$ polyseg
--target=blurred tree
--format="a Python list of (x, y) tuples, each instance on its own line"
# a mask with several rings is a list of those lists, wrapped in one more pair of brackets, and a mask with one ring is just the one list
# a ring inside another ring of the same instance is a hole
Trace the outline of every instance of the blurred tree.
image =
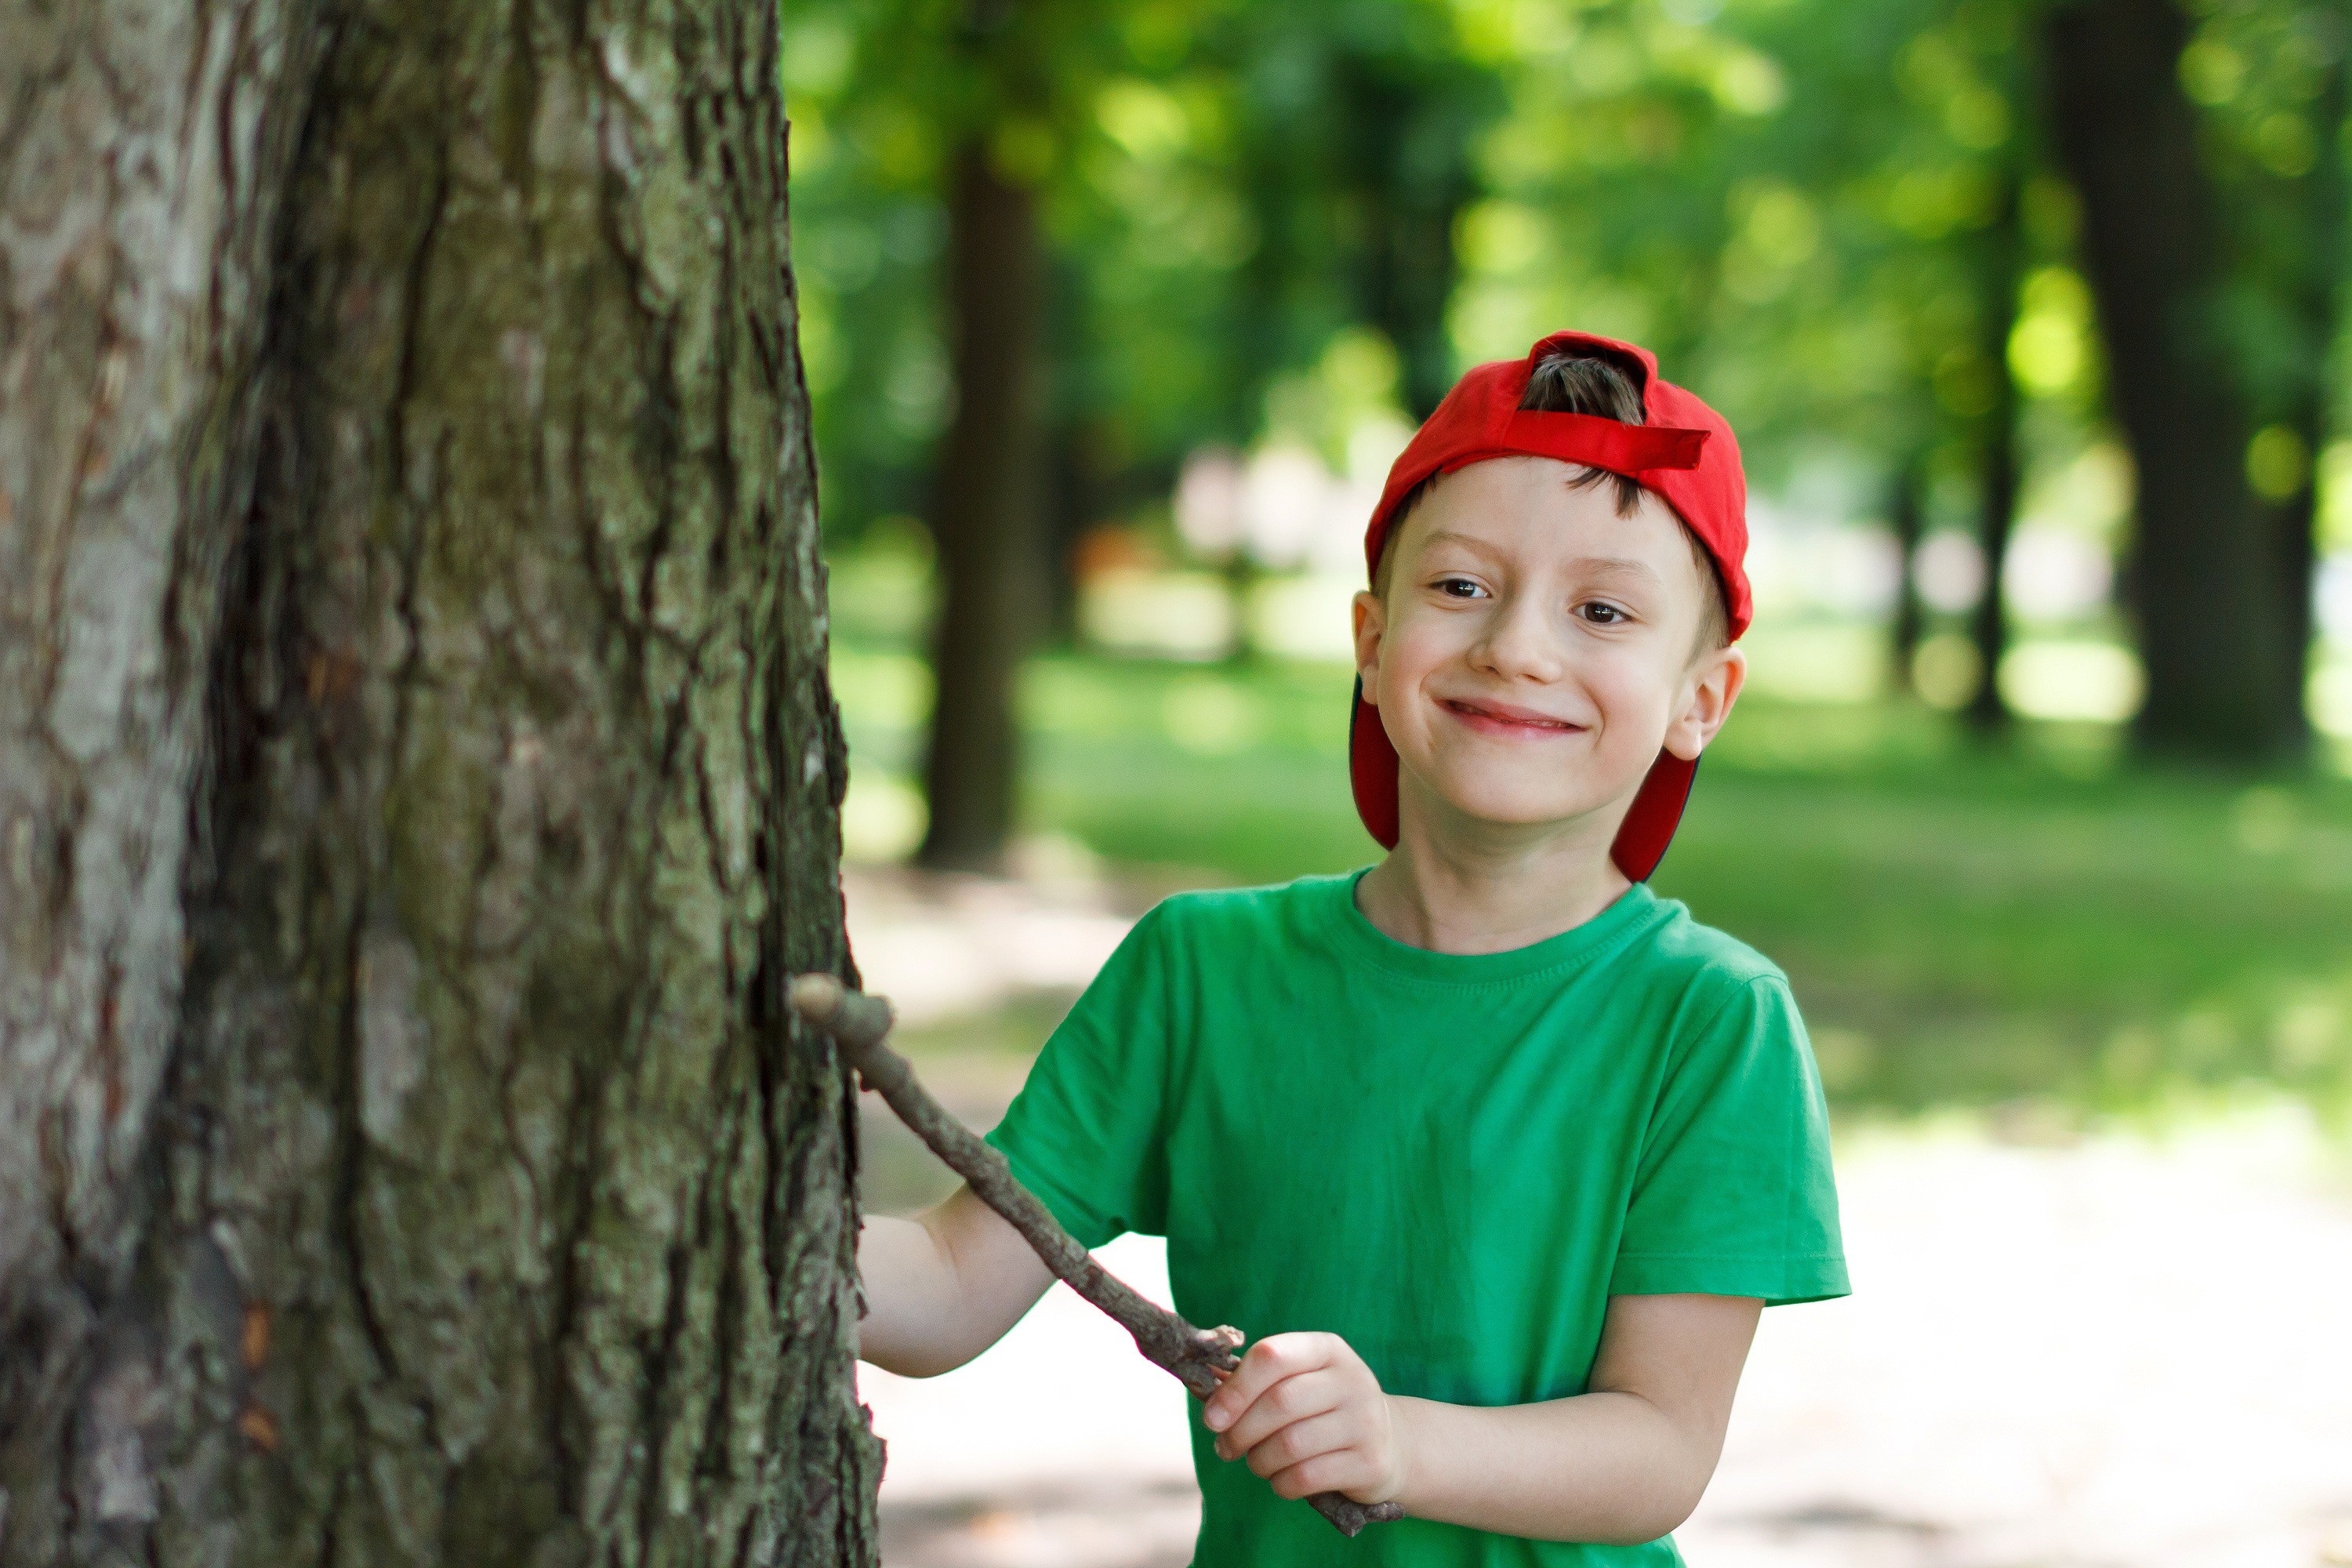
[(932, 868), (992, 869), (1001, 858), (1015, 821), (1019, 731), (1013, 709), (1015, 675), (1045, 618), (1044, 327), (1045, 264), (1035, 189), (1054, 152), (1045, 117), (1048, 90), (1036, 31), (1046, 7), (1034, 0), (964, 0), (958, 51), (969, 74), (963, 124), (954, 126), (947, 172), (948, 238), (943, 268), (952, 414), (936, 460), (929, 515), (937, 551), (939, 607), (932, 632), (933, 705), (923, 773), (929, 822), (917, 858)]
[(1889, 529), (1895, 546), (1896, 574), (1895, 599), (1889, 624), (1889, 686), (1896, 695), (1916, 691), (1917, 654), (1925, 635), (1925, 608), (1917, 582), (1919, 549), (1926, 532), (1926, 454), (1916, 451), (1898, 460), (1887, 503)]
[(878, 517), (913, 515), (928, 509), (930, 461), (952, 408), (939, 269), (946, 239), (944, 107), (955, 84), (948, 47), (958, 10), (947, 0), (808, 0), (784, 8), (783, 86), (793, 116), (794, 241), (812, 401), (815, 411), (827, 533), (854, 535)]
[(2015, 30), (2006, 5), (1874, 0), (1838, 6), (1833, 26), (1810, 4), (1633, 4), (1557, 16), (1501, 5), (1480, 7), (1471, 46), (1506, 62), (1513, 112), (1486, 145), (1496, 197), (1466, 216), (1472, 277), (1454, 317), (1474, 353), (1489, 354), (1561, 318), (1643, 340), (1658, 351), (1665, 373), (1696, 386), (1730, 415), (1764, 484), (1786, 473), (1790, 460), (1838, 444), (1872, 457), (1883, 469), (1983, 418), (1990, 368), (1983, 344), (2001, 329), (1981, 320), (1978, 237), (1991, 224), (2016, 123), (2001, 75)]
[(1071, 353), (1087, 345), (1088, 273), (1109, 244), (1093, 187), (1105, 162), (1104, 103), (1136, 85), (1115, 74), (1130, 11), (1052, 0), (823, 0), (799, 10), (795, 31), (812, 42), (796, 110), (817, 151), (809, 186), (818, 232), (856, 235), (891, 226), (938, 235), (938, 248), (910, 248), (896, 268), (873, 266), (856, 245), (846, 267), (817, 247), (811, 315), (820, 322), (821, 435), (841, 459), (831, 486), (850, 532), (887, 507), (921, 511), (934, 535), (938, 604), (929, 634), (936, 689), (922, 768), (930, 811), (918, 859), (932, 867), (987, 868), (999, 862), (1016, 819), (1019, 741), (1013, 687), (1022, 658), (1068, 602), (1067, 550), (1106, 482), (1102, 451), (1118, 447), (1119, 387)]
[(1235, 83), (1240, 174), (1262, 238), (1238, 279), (1254, 328), (1243, 339), (1234, 391), (1247, 407), (1258, 404), (1273, 377), (1313, 364), (1335, 332), (1357, 324), (1378, 330), (1399, 356), (1403, 408), (1414, 420), (1426, 416), (1450, 386), (1456, 370), (1448, 315), (1458, 273), (1454, 234), (1463, 211), (1481, 192), (1474, 156), (1480, 135), (1504, 105), (1494, 71), (1465, 56), (1453, 7), (1440, 0), (1302, 0), (1295, 5), (1240, 8), (1203, 46), (1223, 60)]
[[(1260, 432), (1276, 384), (1314, 372), (1337, 334), (1369, 324), (1398, 349), (1400, 401), (1434, 404), (1454, 369), (1447, 326), (1456, 216), (1476, 189), (1473, 153), (1478, 131), (1500, 102), (1492, 70), (1463, 59), (1445, 0), (1326, 0), (1290, 8), (1220, 0), (1132, 0), (1085, 10), (1052, 0), (1002, 5), (991, 32), (970, 25), (979, 14), (930, 0), (810, 0), (793, 23), (814, 41), (796, 100), (803, 137), (817, 148), (803, 177), (812, 234), (811, 311), (825, 346), (816, 374), (838, 527), (909, 500), (908, 472), (928, 439), (902, 424), (908, 402), (876, 364), (913, 364), (908, 338), (936, 338), (938, 451), (962, 449), (951, 313), (918, 297), (933, 268), (874, 264), (872, 246), (823, 239), (882, 231), (924, 189), (948, 190), (957, 138), (986, 135), (994, 163), (1022, 167), (1054, 297), (1043, 313), (1041, 543), (1034, 557), (1048, 605), (1067, 616), (1069, 545), (1090, 523), (1163, 503), (1185, 454), (1206, 442), (1244, 447)], [(936, 226), (951, 249), (954, 204), (940, 200)], [(942, 823), (938, 856), (970, 858), (974, 849), (950, 850)]]
[(939, 565), (939, 608), (931, 637), (935, 694), (924, 774), (930, 819), (918, 858), (934, 868), (989, 868), (1000, 859), (1013, 824), (1018, 761), (1013, 682), (1042, 621), (1044, 516), (1041, 329), (1044, 268), (1034, 193), (996, 168), (985, 139), (974, 137), (954, 154), (944, 280), (948, 290), (954, 414), (940, 448), (930, 514)]
[(2295, 231), (2284, 248), (2289, 260), (2288, 310), (2297, 327), (2292, 338), (2303, 349), (2285, 381), (2277, 426), (2296, 437), (2266, 473), (2260, 450), (2253, 453), (2253, 479), (2274, 505), (2278, 606), (2286, 657), (2278, 688), (2277, 718), (2287, 748), (2301, 751), (2310, 740), (2305, 680), (2313, 637), (2314, 582), (2317, 567), (2318, 455), (2326, 449), (2332, 432), (2331, 378), (2341, 326), (2346, 268), (2352, 257), (2345, 147), (2348, 93), (2345, 18), (2332, 8), (2313, 13), (2307, 25), (2319, 34), (2315, 54), (2319, 79), (2312, 100), (2311, 161), (2301, 199), (2293, 204)]
[(2206, 156), (2220, 170), (2237, 247), (2231, 311), (2234, 346), (2249, 364), (2254, 434), (2246, 454), (2246, 474), (2272, 531), (2281, 658), (2273, 700), (2282, 752), (2295, 753), (2308, 742), (2305, 687), (2316, 545), (2317, 458), (2329, 439), (2347, 243), (2344, 152), (2347, 21), (2339, 7), (2269, 2), (2216, 9), (2205, 17), (2183, 58), (2183, 77), (2207, 111)]
[(2052, 11), (2046, 30), (2053, 142), (2083, 200), (2083, 246), (2111, 368), (2110, 395), (2138, 467), (2137, 523), (2126, 582), (2148, 689), (2135, 733), (2147, 752), (2244, 764), (2293, 752), (2298, 726), (2285, 722), (2276, 694), (2301, 654), (2286, 646), (2281, 625), (2277, 531), (2260, 511), (2246, 479), (2249, 368), (2229, 332), (2223, 294), (2233, 247), (2214, 179), (2200, 153), (2198, 117), (2181, 85), (2189, 21), (2169, 0), (2077, 0)]
[[(1495, 9), (1497, 43), (1517, 60), (1513, 125), (1492, 142), (1510, 202), (1475, 213), (1468, 228), (1476, 271), (1460, 319), (1491, 353), (1569, 301), (1576, 317), (1652, 342), (1669, 374), (1695, 384), (1735, 420), (1759, 489), (1785, 483), (1796, 464), (1855, 454), (1878, 473), (1899, 560), (1892, 627), (1895, 679), (1905, 683), (1927, 621), (1910, 567), (1927, 529), (1934, 471), (1965, 473), (1986, 566), (1984, 592), (1968, 623), (1982, 672), (1968, 716), (1987, 731), (2007, 722), (1996, 674), (2008, 632), (2001, 567), (2022, 487), (2024, 409), (2009, 354), (2032, 241), (2021, 221), (2021, 188), (2034, 147), (2030, 105), (2021, 102), (2021, 7), (2006, 0), (1875, 0), (1839, 6), (1833, 26), (1814, 5), (1631, 5), (1585, 13), (1572, 25), (1531, 33), (1523, 14)], [(1486, 320), (1507, 300), (1517, 321)]]
[(1405, 412), (1416, 422), (1428, 416), (1451, 387), (1456, 369), (1448, 327), (1449, 309), (1457, 278), (1454, 234), (1461, 213), (1480, 189), (1469, 154), (1497, 98), (1492, 79), (1461, 59), (1457, 48), (1417, 48), (1408, 29), (1399, 28), (1402, 47), (1347, 51), (1337, 62), (1343, 163), (1342, 198), (1356, 208), (1353, 267), (1360, 319), (1379, 329), (1399, 353)]
[[(1027, 85), (1009, 98), (975, 85), (1009, 68), (967, 47), (971, 0), (803, 0), (787, 21), (806, 36), (812, 355), (840, 527), (916, 504), (918, 475), (961, 408), (940, 266), (959, 136), (985, 121), (992, 167), (1022, 170), (1039, 251), (1052, 258), (1042, 386), (1045, 599), (1067, 616), (1071, 586), (1052, 574), (1079, 530), (1109, 518), (1154, 527), (1185, 453), (1211, 442), (1244, 449), (1271, 429), (1340, 455), (1327, 408), (1339, 382), (1419, 414), (1464, 360), (1509, 353), (1562, 321), (1640, 338), (1735, 420), (1759, 488), (1857, 521), (1920, 462), (1919, 531), (1966, 525), (1983, 543), (1989, 594), (1966, 621), (1986, 676), (1969, 713), (1987, 728), (2003, 722), (1997, 673), (2011, 627), (2001, 557), (2021, 505), (2105, 437), (2110, 402), (2154, 501), (2123, 580), (2151, 679), (2140, 734), (2151, 750), (2190, 750), (2199, 714), (2260, 729), (2265, 755), (2296, 745), (2315, 458), (2325, 444), (2342, 244), (2340, 18), (2315, 0), (2231, 0), (2199, 7), (2197, 25), (2153, 0), (1635, 0), (1573, 8), (1502, 0), (1121, 0), (1080, 17), (1059, 0), (999, 0)], [(2220, 487), (2273, 605), (2268, 622), (2186, 633), (2167, 593), (2199, 581), (2165, 531), (2203, 505), (2166, 478), (2175, 468)], [(2195, 240), (2197, 254), (2138, 268), (2161, 301), (2132, 317), (2117, 283), (2148, 251), (2116, 226)], [(2205, 458), (2152, 434), (2167, 399), (2212, 404)], [(2069, 55), (2045, 90), (2026, 85), (2026, 57), (2073, 30), (2097, 36), (2095, 70)], [(2123, 80), (2151, 137), (2091, 121), (2106, 113), (2068, 109)], [(2168, 209), (2144, 181), (2179, 157), (2200, 184)], [(2114, 361), (2091, 330), (2090, 294), (2135, 359)], [(2177, 337), (2152, 393), (2147, 320)], [(2169, 27), (2143, 60), (2105, 34)], [(2212, 659), (2166, 640), (2228, 640)], [(2193, 363), (2201, 391), (2169, 390)]]
[[(1241, 446), (1265, 426), (1344, 468), (1354, 420), (1384, 404), (1415, 422), (1435, 408), (1458, 370), (1448, 313), (1459, 272), (1454, 237), (1461, 215), (1482, 189), (1474, 157), (1478, 136), (1503, 106), (1499, 81), (1491, 68), (1465, 57), (1453, 8), (1445, 0), (1304, 0), (1297, 5), (1204, 9), (1194, 57), (1225, 98), (1227, 176), (1243, 195), (1253, 244), (1223, 284), (1233, 294), (1220, 386), (1236, 417), (1223, 434)], [(1234, 629), (1228, 658), (1250, 658), (1249, 606), (1263, 569), (1244, 543), (1222, 558)]]
[(1969, 723), (1981, 736), (2005, 733), (2011, 720), (1999, 678), (2009, 638), (2006, 569), (2021, 487), (2019, 443), (2020, 398), (2008, 352), (2016, 320), (2022, 272), (2021, 183), (2014, 153), (1997, 167), (1992, 218), (1977, 238), (1978, 308), (1986, 405), (1972, 433), (1977, 454), (1979, 539), (1983, 564), (1983, 582), (1969, 622), (1979, 679), (1965, 711)]
[(778, 1004), (792, 972), (844, 969), (835, 815), (845, 763), (826, 677), (823, 581), (789, 260), (775, 8), (764, 0), (558, 14), (524, 3), (126, 4), (0, 8), (0, 1563), (871, 1563), (879, 1452), (856, 1400), (851, 1092), (825, 1047), (796, 1039)]
[(2279, 723), (2292, 749), (2310, 742), (2310, 717), (2305, 705), (2305, 681), (2312, 640), (2312, 579), (2319, 567), (2319, 458), (2332, 435), (2331, 373), (2342, 321), (2347, 246), (2347, 193), (2345, 189), (2345, 20), (2330, 8), (2314, 17), (2324, 30), (2318, 87), (2312, 100), (2312, 159), (2301, 201), (2294, 205), (2300, 232), (2288, 244), (2288, 300), (2304, 352), (2284, 390), (2278, 425), (2296, 438), (2268, 473), (2255, 450), (2252, 479), (2275, 507), (2280, 625), (2288, 653), (2286, 678), (2279, 688)]

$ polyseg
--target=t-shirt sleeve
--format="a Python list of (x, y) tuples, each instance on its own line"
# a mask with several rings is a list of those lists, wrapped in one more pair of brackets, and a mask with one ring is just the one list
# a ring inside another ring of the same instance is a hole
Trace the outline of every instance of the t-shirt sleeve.
[(1124, 1232), (1164, 1233), (1168, 1187), (1164, 1130), (1170, 1044), (1169, 968), (1171, 959), (1163, 905), (1139, 921), (1048, 1040), (1003, 1119), (985, 1139), (1005, 1155), (1014, 1173), (1085, 1247), (1096, 1247)]
[(1722, 1005), (1671, 1066), (1647, 1131), (1610, 1287), (1612, 1294), (1705, 1293), (1758, 1297), (1773, 1305), (1848, 1294), (1823, 1097), (1804, 1026), (1784, 981), (1764, 976), (1748, 982)]

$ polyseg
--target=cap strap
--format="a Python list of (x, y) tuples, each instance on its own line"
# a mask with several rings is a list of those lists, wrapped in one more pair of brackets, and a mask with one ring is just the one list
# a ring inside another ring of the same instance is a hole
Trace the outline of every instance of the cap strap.
[(1500, 431), (1501, 443), (1515, 451), (1585, 464), (1631, 477), (1650, 470), (1696, 468), (1710, 432), (1706, 429), (1633, 425), (1593, 416), (1562, 412), (1514, 410)]

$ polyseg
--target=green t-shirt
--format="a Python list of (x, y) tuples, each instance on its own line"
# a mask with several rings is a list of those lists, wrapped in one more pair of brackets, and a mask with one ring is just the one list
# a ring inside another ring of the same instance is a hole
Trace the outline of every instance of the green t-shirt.
[[(1354, 908), (1352, 876), (1170, 898), (1139, 923), (1051, 1038), (992, 1141), (1073, 1234), (1091, 1247), (1128, 1230), (1165, 1236), (1176, 1308), (1197, 1325), (1236, 1324), (1251, 1336), (1319, 1330), (1344, 1337), (1390, 1392), (1460, 1404), (1503, 1406), (1585, 1391), (1611, 1294), (1707, 1292), (1795, 1302), (1846, 1293), (1823, 1102), (1801, 1023), (1782, 973), (1750, 950), (1638, 885), (1590, 922), (1507, 953), (1450, 956), (1394, 942)], [(1658, 1565), (1680, 1562), (1670, 1540), (1622, 1548), (1530, 1542), (1420, 1520), (1374, 1526), (1349, 1542), (1302, 1503), (1280, 1500), (1245, 1466), (1218, 1461), (1194, 1406), (1192, 1441), (1205, 1507), (1194, 1563), (1203, 1568), (1284, 1565)]]

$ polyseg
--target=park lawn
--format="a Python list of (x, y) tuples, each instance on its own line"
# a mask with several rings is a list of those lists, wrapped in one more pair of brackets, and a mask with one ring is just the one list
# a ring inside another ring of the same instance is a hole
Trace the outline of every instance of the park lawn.
[[(2113, 735), (2030, 726), (2006, 749), (1971, 745), (1941, 716), (1906, 705), (1804, 706), (1747, 702), (1704, 768), (1685, 826), (1655, 886), (1786, 967), (1814, 1030), (1826, 1084), (1843, 1104), (1891, 1110), (2029, 1103), (2061, 1114), (2160, 1112), (2255, 1084), (2287, 1089), (2340, 1124), (2352, 1118), (2352, 787), (2334, 779), (2263, 781), (2142, 772), (2113, 762)], [(1229, 670), (1059, 654), (1034, 662), (1023, 691), (1029, 749), (1024, 806), (1031, 831), (1075, 839), (1140, 888), (1268, 881), (1365, 865), (1376, 853), (1349, 805), (1344, 766), (1345, 669), (1272, 663)], [(843, 683), (855, 760), (904, 769), (917, 743), (912, 712), (862, 711), (855, 694), (874, 685), (852, 669)]]

